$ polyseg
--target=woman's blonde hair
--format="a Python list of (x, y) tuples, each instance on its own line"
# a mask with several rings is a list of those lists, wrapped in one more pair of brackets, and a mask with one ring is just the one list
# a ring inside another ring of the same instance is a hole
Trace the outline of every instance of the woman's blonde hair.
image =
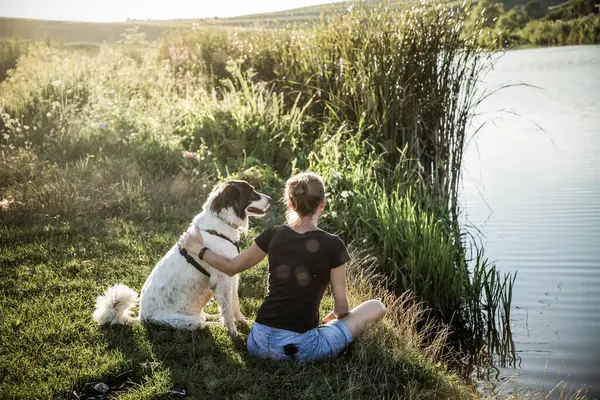
[(325, 187), (322, 178), (317, 174), (309, 172), (304, 172), (291, 177), (286, 183), (284, 193), (284, 197), (286, 204), (290, 204), (291, 208), (286, 213), (286, 218), (288, 223), (293, 224), (298, 223), (301, 218), (310, 215), (314, 214), (317, 210), (320, 204), (325, 198)]

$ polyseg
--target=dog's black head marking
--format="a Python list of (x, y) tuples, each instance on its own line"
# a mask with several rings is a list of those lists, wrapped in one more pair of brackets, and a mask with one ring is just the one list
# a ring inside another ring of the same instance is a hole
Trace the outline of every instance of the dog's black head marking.
[(218, 191), (210, 206), (211, 212), (217, 214), (224, 209), (231, 208), (237, 217), (243, 220), (247, 217), (246, 211), (256, 212), (259, 214), (265, 211), (248, 207), (254, 202), (261, 200), (261, 195), (255, 191), (253, 187), (247, 182), (239, 180), (232, 180), (223, 183), (215, 189)]

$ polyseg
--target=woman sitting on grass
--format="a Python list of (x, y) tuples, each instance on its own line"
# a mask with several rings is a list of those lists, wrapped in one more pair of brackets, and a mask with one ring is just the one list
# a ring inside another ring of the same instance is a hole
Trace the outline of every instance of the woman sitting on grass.
[[(289, 208), (287, 215), (287, 224), (270, 227), (260, 234), (251, 246), (233, 259), (228, 259), (205, 249), (199, 234), (184, 234), (181, 245), (191, 254), (196, 254), (215, 268), (231, 276), (250, 268), (260, 262), (268, 253), (269, 267), (268, 294), (263, 301), (249, 335), (247, 345), (252, 356), (279, 360), (294, 359), (301, 361), (309, 361), (335, 357), (355, 338), (384, 315), (385, 307), (379, 300), (370, 300), (349, 311), (346, 288), (346, 264), (350, 258), (344, 242), (337, 236), (317, 228), (318, 218), (325, 208), (325, 188), (321, 177), (312, 173), (301, 173), (289, 179), (286, 184), (284, 196)], [(334, 310), (322, 319), (324, 325), (319, 325), (319, 307), (325, 290), (330, 281), (334, 298)]]

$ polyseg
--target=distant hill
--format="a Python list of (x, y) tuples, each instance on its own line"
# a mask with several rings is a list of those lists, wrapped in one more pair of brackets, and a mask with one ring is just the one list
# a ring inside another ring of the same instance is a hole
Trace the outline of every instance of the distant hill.
[[(24, 19), (0, 17), (0, 37), (6, 38), (17, 37), (27, 40), (35, 40), (46, 38), (68, 42), (89, 42), (93, 43), (112, 42), (120, 39), (120, 35), (128, 28), (135, 26), (140, 26), (139, 32), (147, 33), (148, 39), (153, 40), (165, 33), (180, 29), (189, 29), (194, 23), (209, 26), (250, 26), (265, 27), (318, 21), (322, 15), (329, 16), (343, 11), (352, 6), (357, 6), (363, 4), (370, 6), (380, 4), (381, 0), (351, 0), (293, 9), (270, 13), (248, 15), (231, 18), (216, 18), (165, 20), (131, 20), (115, 23), (99, 23)], [(402, 7), (419, 0), (390, 0), (386, 3), (391, 7)]]
[[(323, 14), (328, 15), (342, 12), (352, 6), (356, 6), (362, 3), (368, 4), (381, 2), (379, 1), (368, 0), (363, 2), (358, 0), (354, 1), (345, 1), (312, 6), (292, 9), (276, 12), (249, 15), (231, 18), (232, 21), (243, 20), (253, 20), (257, 21), (272, 20), (278, 20), (283, 21), (287, 19), (297, 20), (298, 19), (304, 19), (308, 20), (313, 19), (318, 19)], [(392, 0), (390, 3), (407, 3), (407, 1)]]
[[(0, 38), (9, 38), (16, 37), (26, 40), (37, 40), (45, 38), (67, 42), (97, 43), (118, 41), (127, 28), (139, 26), (139, 31), (145, 33), (149, 40), (154, 40), (160, 36), (170, 32), (182, 29), (190, 29), (193, 23), (209, 26), (247, 26), (265, 27), (318, 21), (322, 15), (329, 16), (342, 12), (352, 6), (366, 5), (368, 7), (381, 4), (381, 0), (351, 0), (340, 2), (293, 9), (277, 12), (249, 15), (231, 18), (217, 18), (166, 20), (132, 20), (116, 23), (101, 23), (58, 21), (12, 18), (0, 17)], [(387, 5), (391, 8), (402, 8), (418, 2), (418, 0), (387, 0)], [(518, 4), (526, 4), (528, 0), (502, 0), (507, 10)], [(546, 6), (558, 5), (565, 0), (539, 0)]]
[(38, 40), (46, 38), (67, 42), (89, 42), (93, 43), (112, 42), (119, 40), (122, 34), (127, 28), (131, 28), (135, 26), (140, 26), (140, 31), (146, 33), (149, 39), (155, 39), (160, 35), (166, 33), (171, 30), (179, 28), (176, 24), (146, 23), (139, 21), (134, 22), (112, 23), (74, 22), (10, 18), (0, 17), (0, 37), (7, 38), (17, 37), (24, 40)]

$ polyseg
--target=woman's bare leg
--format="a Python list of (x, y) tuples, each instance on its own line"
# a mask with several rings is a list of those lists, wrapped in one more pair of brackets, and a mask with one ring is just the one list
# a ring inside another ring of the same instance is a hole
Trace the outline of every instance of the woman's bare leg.
[(345, 322), (352, 334), (353, 339), (355, 339), (377, 321), (382, 318), (385, 313), (386, 309), (385, 305), (380, 300), (369, 300), (354, 308), (345, 316), (341, 320)]

